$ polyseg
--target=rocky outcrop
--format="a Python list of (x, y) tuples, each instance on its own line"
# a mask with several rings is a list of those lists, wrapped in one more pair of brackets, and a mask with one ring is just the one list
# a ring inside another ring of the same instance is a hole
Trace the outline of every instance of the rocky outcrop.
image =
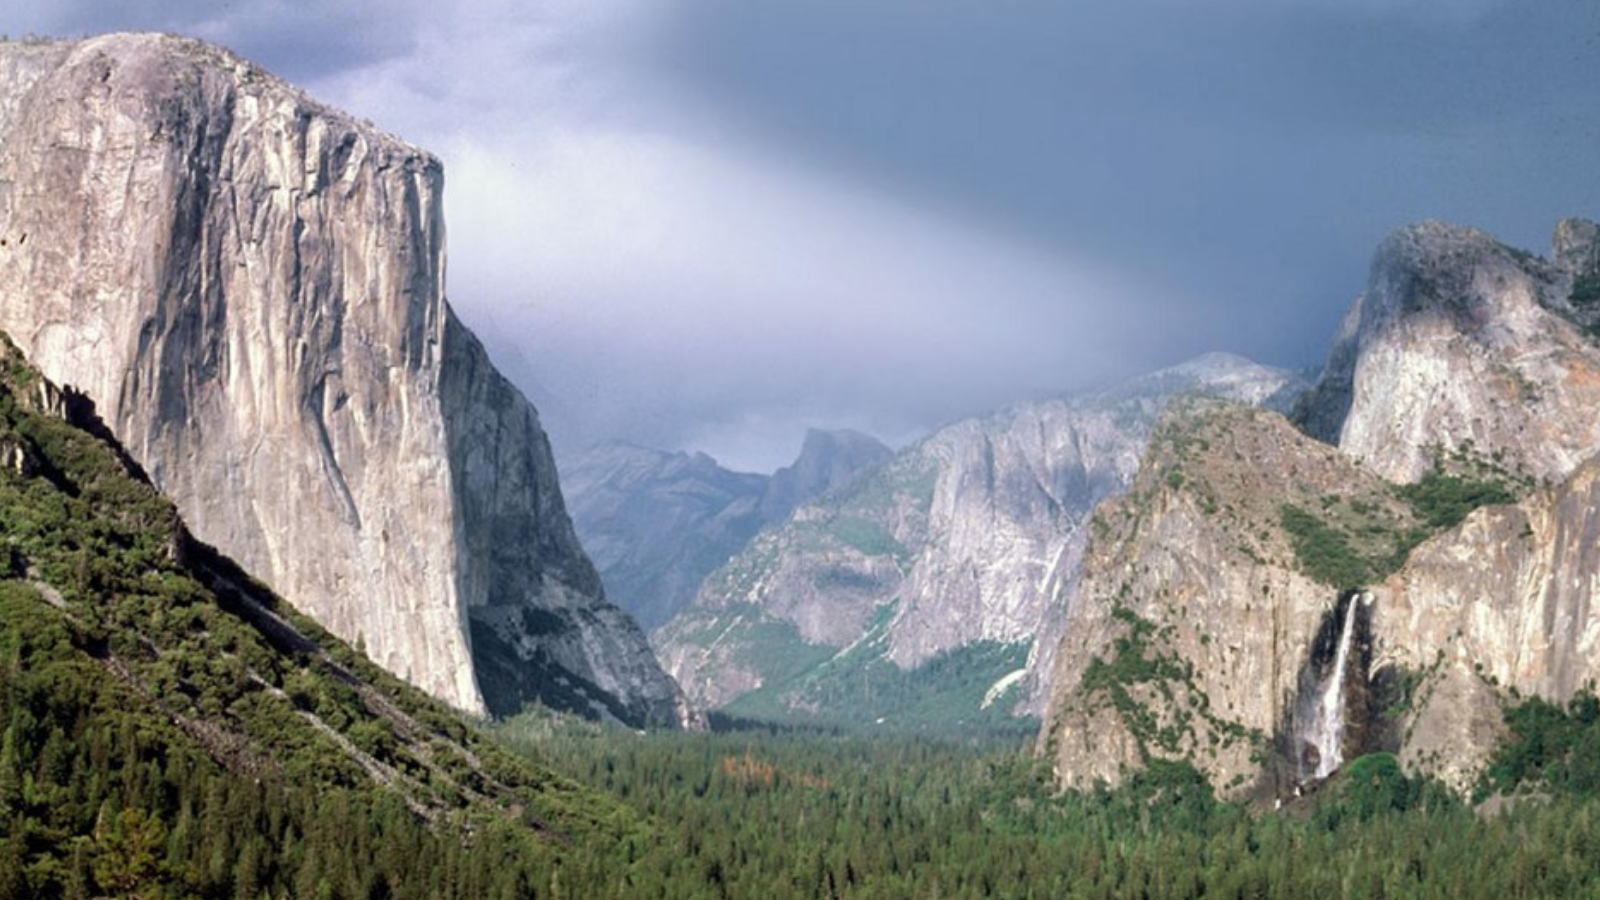
[[(1039, 745), (1066, 786), (1111, 782), (1156, 758), (1192, 761), (1225, 794), (1287, 796), (1338, 762), (1372, 750), (1395, 751), (1409, 771), (1436, 776), (1460, 791), (1472, 787), (1503, 733), (1502, 705), (1520, 696), (1564, 701), (1600, 676), (1600, 621), (1594, 614), (1600, 519), (1600, 468), (1592, 408), (1597, 358), (1585, 310), (1600, 228), (1571, 219), (1558, 227), (1552, 262), (1505, 248), (1479, 232), (1431, 223), (1401, 231), (1380, 250), (1371, 287), (1345, 320), (1318, 388), (1298, 406), (1299, 421), (1340, 450), (1309, 440), (1271, 413), (1200, 404), (1179, 408), (1161, 425), (1129, 493), (1101, 507), (1057, 659)], [(1338, 733), (1325, 743), (1315, 735), (1317, 716)]]
[(1572, 219), (1558, 227), (1554, 263), (1502, 245), (1484, 232), (1432, 221), (1397, 231), (1378, 251), (1366, 292), (1355, 302), (1334, 342), (1324, 373), (1299, 414), (1308, 433), (1336, 445), (1391, 481), (1414, 481), (1430, 469), (1435, 449), (1469, 450), (1504, 460), (1538, 478), (1559, 479), (1600, 447), (1600, 419), (1591, 414), (1600, 400), (1600, 350), (1588, 335), (1600, 300), (1600, 281), (1595, 281), (1595, 225)]
[(1500, 704), (1514, 696), (1538, 696), (1564, 703), (1579, 689), (1600, 679), (1600, 465), (1600, 456), (1584, 462), (1564, 483), (1536, 491), (1517, 504), (1488, 507), (1414, 551), (1406, 567), (1375, 589), (1376, 666), (1392, 665), (1416, 674), (1418, 682), (1401, 759), (1410, 768), (1438, 776), (1461, 789), (1471, 784), (1488, 759), (1502, 731)]
[(976, 646), (1020, 647), (1020, 654), (983, 656), (1008, 668), (986, 674), (1016, 688), (1004, 697), (1005, 708), (1033, 709), (1034, 684), (1019, 674), (1048, 671), (1083, 547), (1088, 512), (1102, 499), (1121, 490), (1132, 476), (1155, 415), (1173, 395), (1187, 390), (1215, 392), (1253, 402), (1290, 398), (1293, 378), (1237, 358), (1215, 355), (1098, 394), (1024, 404), (986, 418), (963, 420), (939, 431), (851, 485), (799, 510), (782, 526), (762, 533), (746, 550), (710, 578), (692, 605), (654, 636), (664, 663), (693, 697), (715, 708), (756, 690), (780, 692), (779, 704), (795, 709), (819, 709), (834, 701), (803, 685), (817, 665), (838, 666), (843, 658), (885, 660), (903, 672)]
[(1193, 761), (1224, 793), (1286, 796), (1309, 779), (1304, 706), (1326, 687), (1327, 670), (1352, 594), (1326, 562), (1341, 553), (1370, 562), (1355, 622), (1356, 659), (1344, 691), (1342, 759), (1378, 749), (1396, 751), (1409, 770), (1435, 776), (1463, 791), (1472, 785), (1502, 733), (1501, 705), (1515, 695), (1563, 700), (1600, 675), (1600, 620), (1593, 616), (1600, 528), (1600, 459), (1590, 460), (1559, 486), (1535, 489), (1518, 503), (1486, 506), (1417, 545), (1427, 527), (1404, 488), (1385, 482), (1341, 454), (1302, 436), (1276, 415), (1237, 408), (1185, 408), (1164, 422), (1131, 490), (1101, 508), (1058, 660), (1040, 744), (1066, 786), (1113, 782), (1155, 758)]
[(856, 432), (810, 429), (797, 461), (770, 476), (726, 470), (705, 453), (670, 453), (614, 442), (593, 447), (564, 472), (563, 481), (576, 530), (600, 571), (609, 596), (648, 630), (667, 622), (691, 601), (705, 578), (746, 546), (761, 528), (782, 521), (799, 504), (847, 484), (865, 470), (887, 459), (892, 452), (879, 441)]
[(0, 45), (8, 89), (0, 100), (0, 322), (47, 375), (93, 396), (113, 430), (202, 539), (219, 547), (383, 666), (462, 708), (504, 714), (533, 699), (640, 723), (673, 720), (675, 696), (635, 626), (606, 602), (566, 518), (548, 447), (531, 406), (497, 372), (445, 303), (441, 166), (429, 155), (325, 107), (229, 53), (191, 41), (154, 35), (118, 35), (69, 44)]
[(1320, 582), (1302, 570), (1291, 534), (1282, 524), (1285, 507), (1347, 520), (1377, 545), (1357, 549), (1381, 558), (1416, 521), (1385, 483), (1332, 448), (1309, 439), (1274, 412), (1212, 403), (1189, 403), (1175, 409), (1162, 421), (1132, 487), (1097, 510), (1081, 577), (1056, 658), (1039, 747), (1054, 763), (1061, 782), (1073, 788), (1120, 781), (1125, 773), (1156, 758), (1192, 761), (1219, 789), (1235, 795), (1261, 788), (1292, 788), (1295, 714), (1314, 640), (1325, 623), (1338, 618), (1339, 586)]

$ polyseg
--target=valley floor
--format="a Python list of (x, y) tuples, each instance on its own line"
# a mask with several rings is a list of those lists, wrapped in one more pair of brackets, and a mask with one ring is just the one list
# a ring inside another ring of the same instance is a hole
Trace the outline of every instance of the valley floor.
[(1189, 766), (1157, 767), (1113, 791), (1058, 795), (1047, 773), (1012, 744), (754, 729), (699, 735), (638, 733), (545, 717), (524, 717), (499, 727), (500, 738), (573, 778), (616, 796), (653, 824), (653, 835), (624, 842), (609, 865), (584, 867), (596, 879), (582, 886), (564, 881), (578, 896), (783, 898), (838, 897), (1551, 897), (1594, 896), (1600, 886), (1600, 801), (1589, 788), (1540, 793), (1538, 802), (1499, 804), (1492, 815), (1432, 784), (1404, 777), (1392, 756), (1379, 753), (1353, 762), (1306, 801), (1274, 812), (1221, 803)]

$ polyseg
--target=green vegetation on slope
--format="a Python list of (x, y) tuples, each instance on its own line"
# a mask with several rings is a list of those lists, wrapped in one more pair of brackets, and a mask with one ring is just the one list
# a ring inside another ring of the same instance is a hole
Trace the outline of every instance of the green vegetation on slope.
[[(32, 590), (11, 581), (0, 585), (0, 711), (0, 899), (102, 896), (177, 897), (490, 897), (525, 888), (554, 866), (557, 848), (514, 817), (478, 814), (463, 806), (430, 824), (410, 809), (398, 791), (377, 789), (360, 773), (347, 772), (338, 752), (294, 734), (291, 720), (278, 723), (283, 732), (239, 743), (225, 763), (207, 739), (210, 722), (169, 720), (118, 659), (85, 652), (84, 635)], [(526, 861), (514, 868), (503, 863), (509, 853)], [(470, 845), (463, 839), (469, 828), (476, 832)]]
[(546, 878), (570, 841), (612, 842), (637, 827), (628, 811), (485, 740), (445, 708), (383, 673), (276, 599), (226, 560), (186, 535), (174, 511), (97, 432), (104, 431), (82, 399), (50, 389), (8, 343), (0, 346), (0, 695), (0, 900), (73, 896), (320, 897), (479, 897), (523, 894)]
[[(659, 645), (692, 647), (712, 657), (728, 684), (759, 679), (760, 686), (737, 696), (720, 711), (735, 718), (811, 727), (957, 734), (974, 728), (1011, 735), (1030, 732), (1036, 723), (1010, 715), (1019, 698), (1016, 687), (995, 698), (987, 696), (997, 681), (1025, 666), (1027, 645), (981, 641), (935, 656), (908, 672), (887, 659), (887, 629), (897, 609), (899, 580), (911, 569), (924, 537), (940, 469), (928, 456), (904, 455), (809, 506), (780, 526), (766, 531), (708, 579), (702, 593), (717, 601), (690, 607), (656, 633)], [(863, 634), (846, 648), (806, 641), (794, 623), (768, 611), (788, 601), (787, 591), (812, 592), (820, 603), (847, 596), (855, 614), (874, 609)]]
[(1531, 488), (1531, 480), (1516, 475), (1465, 450), (1449, 454), (1436, 450), (1434, 467), (1415, 483), (1392, 487), (1392, 495), (1406, 505), (1411, 517), (1402, 519), (1382, 505), (1337, 495), (1323, 496), (1317, 513), (1287, 502), (1280, 506), (1280, 518), (1301, 570), (1314, 579), (1342, 591), (1370, 586), (1403, 567), (1412, 549), (1430, 537), (1460, 524), (1473, 510), (1483, 506), (1516, 502), (1518, 492)]
[(1507, 708), (1504, 719), (1510, 734), (1492, 759), (1478, 787), (1479, 795), (1497, 792), (1509, 794), (1524, 791), (1556, 792), (1588, 798), (1600, 798), (1600, 701), (1591, 690), (1583, 690), (1563, 706), (1540, 698), (1531, 698)]
[(1212, 709), (1209, 698), (1196, 684), (1193, 664), (1170, 650), (1166, 644), (1173, 632), (1172, 625), (1159, 626), (1120, 603), (1112, 608), (1112, 616), (1123, 625), (1123, 633), (1113, 640), (1110, 658), (1093, 658), (1084, 673), (1081, 689), (1086, 701), (1114, 711), (1136, 743), (1141, 760), (1146, 767), (1170, 765), (1165, 761), (1187, 756), (1195, 759), (1244, 742), (1254, 754), (1266, 751), (1267, 736), (1221, 716)]
[(1568, 299), (1573, 306), (1586, 310), (1600, 304), (1600, 270), (1590, 270), (1579, 274), (1575, 277), (1572, 289)]
[(867, 640), (850, 651), (833, 656), (787, 680), (766, 685), (737, 699), (722, 711), (731, 716), (779, 724), (887, 733), (1023, 735), (1037, 731), (1037, 721), (1011, 715), (1018, 698), (1014, 688), (984, 703), (990, 689), (1005, 676), (1025, 666), (1027, 645), (981, 641), (938, 655), (912, 670), (903, 670), (880, 654), (883, 648)]
[(1515, 502), (1516, 497), (1505, 481), (1495, 477), (1476, 478), (1466, 475), (1449, 473), (1437, 466), (1417, 482), (1397, 488), (1397, 494), (1409, 503), (1429, 528), (1436, 532), (1451, 528), (1463, 521), (1470, 512), (1482, 506)]
[[(1431, 446), (1432, 467), (1415, 483), (1397, 486), (1367, 473), (1330, 448), (1310, 441), (1276, 416), (1261, 410), (1196, 398), (1173, 403), (1154, 432), (1142, 466), (1143, 473), (1121, 505), (1136, 521), (1148, 512), (1158, 492), (1185, 494), (1205, 516), (1225, 519), (1236, 534), (1239, 550), (1253, 560), (1279, 562), (1272, 525), (1276, 523), (1293, 556), (1293, 564), (1313, 579), (1341, 591), (1371, 586), (1401, 568), (1414, 548), (1427, 539), (1457, 525), (1478, 507), (1514, 502), (1535, 487), (1535, 479), (1509, 465), (1501, 453), (1486, 457), (1469, 440), (1457, 447)], [(1113, 540), (1113, 524), (1103, 514), (1096, 516), (1096, 538)], [(1264, 458), (1278, 461), (1262, 469)]]
[(1311, 578), (1342, 591), (1363, 587), (1379, 581), (1402, 566), (1411, 549), (1425, 538), (1426, 532), (1416, 528), (1399, 527), (1399, 523), (1367, 519), (1352, 528), (1348, 523), (1321, 517), (1286, 502), (1280, 508), (1280, 521), (1287, 534), (1300, 569)]
[(1036, 730), (1037, 721), (1011, 715), (1021, 694), (1017, 678), (990, 696), (997, 682), (1025, 667), (1028, 645), (980, 641), (935, 656), (914, 669), (905, 671), (888, 659), (888, 628), (896, 609), (895, 603), (882, 603), (875, 610), (862, 637), (844, 649), (807, 642), (792, 623), (770, 616), (762, 607), (735, 602), (706, 614), (690, 610), (674, 621), (675, 641), (726, 654), (729, 669), (760, 674), (762, 685), (739, 696), (718, 711), (727, 717), (777, 725), (890, 733), (963, 734), (975, 731), (1019, 738)]

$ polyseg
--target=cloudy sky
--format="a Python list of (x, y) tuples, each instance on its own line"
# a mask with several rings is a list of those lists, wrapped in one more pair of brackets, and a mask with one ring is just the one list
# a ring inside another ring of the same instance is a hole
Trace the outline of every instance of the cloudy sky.
[(603, 437), (707, 451), (740, 468), (773, 468), (794, 454), (806, 424), (858, 427), (896, 441), (967, 412), (1106, 381), (1219, 349), (1294, 368), (1319, 362), (1338, 317), (1363, 284), (1373, 248), (1391, 228), (1428, 217), (1464, 221), (1541, 252), (1558, 217), (1600, 213), (1600, 3), (1577, 0), (492, 0), (43, 0), (0, 10), (0, 33), (74, 35), (121, 29), (169, 30), (213, 39), (441, 156), (447, 166), (451, 301), (540, 408), (563, 456)]

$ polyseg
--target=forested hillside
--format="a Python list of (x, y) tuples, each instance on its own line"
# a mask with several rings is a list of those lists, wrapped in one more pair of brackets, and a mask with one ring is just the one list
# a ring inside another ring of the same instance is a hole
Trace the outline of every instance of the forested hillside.
[(201, 896), (207, 898), (524, 896), (564, 852), (589, 842), (605, 847), (636, 828), (634, 817), (593, 792), (501, 751), (448, 709), (381, 671), (278, 600), (215, 551), (190, 539), (174, 511), (109, 441), (86, 399), (47, 383), (7, 341), (0, 348), (0, 808), (0, 898)]

